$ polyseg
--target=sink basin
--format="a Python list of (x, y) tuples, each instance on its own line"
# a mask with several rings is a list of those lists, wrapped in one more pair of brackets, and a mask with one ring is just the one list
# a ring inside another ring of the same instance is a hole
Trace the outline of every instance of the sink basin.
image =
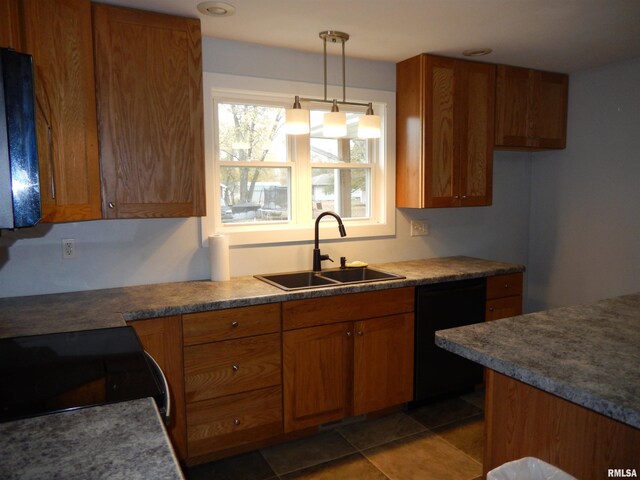
[(255, 277), (265, 282), (287, 291), (312, 288), (321, 288), (349, 284), (380, 281), (406, 278), (396, 274), (381, 271), (366, 267), (361, 268), (329, 269), (316, 273), (308, 271), (261, 275), (255, 275)]
[(344, 283), (355, 283), (403, 278), (402, 276), (365, 267), (363, 268), (331, 269), (321, 272), (321, 276)]

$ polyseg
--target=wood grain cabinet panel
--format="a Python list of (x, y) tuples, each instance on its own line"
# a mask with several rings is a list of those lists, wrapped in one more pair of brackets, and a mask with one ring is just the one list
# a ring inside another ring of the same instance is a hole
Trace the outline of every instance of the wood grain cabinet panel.
[[(411, 399), (413, 391), (414, 307), (414, 289), (409, 287), (365, 293), (374, 295), (350, 294), (283, 303), (283, 323), (286, 327), (297, 327), (283, 332), (283, 383), (284, 427), (286, 433), (341, 419), (351, 415), (358, 415), (397, 406)], [(394, 305), (391, 298), (396, 298), (398, 302)]]
[(563, 149), (566, 145), (567, 108), (568, 100), (568, 76), (563, 74), (539, 71), (518, 67), (499, 65), (497, 69), (496, 98), (496, 129), (495, 148), (532, 150), (551, 149)]
[(220, 310), (187, 314), (183, 315), (184, 344), (188, 346), (209, 342), (279, 332), (281, 327), (281, 305), (277, 303)]
[(24, 0), (21, 4), (24, 27), (24, 50), (33, 56), (35, 79), (37, 135), (43, 222), (61, 222), (98, 219), (102, 218), (101, 207), (100, 180), (96, 118), (96, 107), (91, 8), (90, 0)]
[(185, 408), (183, 358), (181, 320), (179, 316), (171, 316), (128, 322), (133, 327), (144, 348), (156, 361), (163, 371), (169, 384), (171, 403), (171, 418), (170, 423), (167, 427), (170, 438), (179, 458), (183, 460), (187, 458), (186, 417)]
[(351, 322), (346, 322), (283, 332), (283, 385), (284, 407), (284, 431), (288, 432), (347, 417), (351, 409), (352, 346), (353, 326)]
[(485, 320), (488, 321), (520, 315), (522, 314), (523, 292), (523, 273), (515, 273), (513, 274), (498, 275), (487, 278), (486, 287), (486, 303)]
[(413, 398), (414, 322), (414, 314), (403, 314), (356, 322), (354, 342), (354, 392), (353, 415), (359, 415), (407, 402)]
[(189, 456), (193, 458), (229, 448), (248, 444), (278, 435), (282, 432), (282, 395), (280, 387), (273, 387), (187, 404)]
[(99, 136), (100, 140), (104, 217), (111, 218), (182, 217), (204, 215), (203, 96), (200, 22), (197, 20), (93, 3)]
[(185, 385), (185, 393), (187, 402), (193, 402), (280, 384), (281, 380), (281, 350), (280, 333), (185, 347), (184, 351)]
[(495, 65), (422, 54), (397, 64), (397, 119), (396, 206), (403, 208), (449, 207), (490, 205), (492, 200), (492, 189), (495, 83)]
[(0, 0), (0, 48), (11, 48), (18, 51), (22, 51), (22, 41), (21, 18), (20, 10), (21, 6), (20, 0)]

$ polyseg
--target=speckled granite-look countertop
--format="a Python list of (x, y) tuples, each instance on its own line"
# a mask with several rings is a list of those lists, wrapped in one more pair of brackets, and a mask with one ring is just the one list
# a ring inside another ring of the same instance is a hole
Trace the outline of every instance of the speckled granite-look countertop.
[(640, 428), (640, 293), (600, 301), (594, 304), (562, 308), (436, 332), (436, 344), (446, 349), (501, 373), (580, 405), (636, 428)]
[(447, 257), (430, 259), (371, 265), (375, 268), (403, 275), (405, 279), (286, 292), (250, 276), (236, 277), (224, 282), (198, 281), (148, 285), (58, 294), (5, 298), (0, 300), (0, 337), (7, 337), (120, 326), (126, 321), (218, 309), (340, 294), (395, 288), (525, 271), (522, 265), (465, 257)]
[(140, 479), (166, 480), (183, 478), (152, 399), (148, 398), (133, 401), (88, 408), (10, 422), (0, 424), (0, 478), (7, 480), (14, 479), (46, 480), (53, 479), (125, 479), (129, 480)]

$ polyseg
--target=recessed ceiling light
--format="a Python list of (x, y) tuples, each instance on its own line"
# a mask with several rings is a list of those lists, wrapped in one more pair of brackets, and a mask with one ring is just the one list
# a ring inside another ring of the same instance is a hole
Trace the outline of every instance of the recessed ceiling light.
[(197, 5), (198, 11), (206, 15), (217, 17), (232, 16), (235, 12), (235, 7), (229, 3), (214, 1), (206, 1), (208, 2), (203, 2)]
[(462, 52), (464, 56), (474, 57), (478, 56), (482, 56), (490, 54), (493, 50), (490, 48), (479, 48), (475, 49), (469, 49)]

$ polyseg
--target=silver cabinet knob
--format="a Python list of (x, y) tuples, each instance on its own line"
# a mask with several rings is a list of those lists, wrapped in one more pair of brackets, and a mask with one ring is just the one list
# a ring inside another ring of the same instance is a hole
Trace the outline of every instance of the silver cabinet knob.
[(346, 334), (348, 337), (351, 337), (352, 333), (351, 331), (347, 331)]
[(508, 289), (509, 288), (509, 284), (507, 283), (505, 283), (504, 286), (505, 289)]
[(114, 209), (115, 207), (115, 203), (113, 202), (108, 202), (108, 206), (110, 209)]
[(237, 418), (233, 420), (233, 424), (237, 426), (241, 424), (241, 423), (240, 419)]
[(358, 332), (357, 330), (357, 335), (359, 336), (363, 336), (363, 331), (359, 330)]
[(493, 312), (494, 311), (494, 307), (492, 306), (490, 306), (489, 309), (490, 312)]
[(235, 328), (236, 326), (237, 328), (239, 324), (238, 321), (232, 321), (231, 324), (231, 326)]
[(239, 366), (235, 364), (232, 365), (232, 369), (235, 373), (236, 372), (239, 370)]

